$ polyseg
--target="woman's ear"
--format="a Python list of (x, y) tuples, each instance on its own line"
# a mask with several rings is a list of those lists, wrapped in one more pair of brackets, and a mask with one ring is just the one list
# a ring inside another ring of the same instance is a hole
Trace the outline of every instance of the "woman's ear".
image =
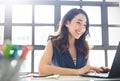
[(68, 20), (65, 25), (67, 27), (69, 27), (70, 22)]

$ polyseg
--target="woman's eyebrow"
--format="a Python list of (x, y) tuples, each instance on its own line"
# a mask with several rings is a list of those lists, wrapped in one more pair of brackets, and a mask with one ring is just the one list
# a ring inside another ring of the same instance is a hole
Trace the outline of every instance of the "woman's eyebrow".
[[(83, 20), (81, 19), (77, 19), (78, 22), (83, 22)], [(86, 21), (85, 24), (87, 23)]]
[(81, 19), (76, 19), (79, 21), (84, 21)]

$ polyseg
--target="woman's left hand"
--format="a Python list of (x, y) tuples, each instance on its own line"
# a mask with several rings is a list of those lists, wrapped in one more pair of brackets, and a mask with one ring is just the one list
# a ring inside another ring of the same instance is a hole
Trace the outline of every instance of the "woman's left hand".
[(111, 70), (107, 67), (100, 67), (100, 72), (102, 73), (106, 73), (110, 71)]
[(94, 70), (91, 72), (95, 71), (93, 72), (102, 73), (106, 73), (110, 71), (111, 70), (107, 67), (102, 67), (104, 66), (100, 67), (94, 67), (90, 70)]

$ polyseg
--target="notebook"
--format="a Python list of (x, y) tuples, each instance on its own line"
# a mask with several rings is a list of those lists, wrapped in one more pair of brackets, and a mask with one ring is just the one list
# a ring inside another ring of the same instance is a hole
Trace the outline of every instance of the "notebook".
[(116, 53), (110, 70), (108, 73), (90, 73), (79, 75), (82, 76), (87, 77), (91, 77), (104, 78), (120, 78), (120, 41), (119, 44), (117, 47)]

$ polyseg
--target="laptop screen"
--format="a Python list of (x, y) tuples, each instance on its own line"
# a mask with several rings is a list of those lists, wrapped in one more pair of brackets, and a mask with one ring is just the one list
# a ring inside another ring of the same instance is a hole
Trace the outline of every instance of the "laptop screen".
[(109, 75), (109, 77), (120, 77), (120, 41), (119, 44), (117, 48), (115, 57), (113, 61), (111, 69)]
[(117, 48), (116, 52), (112, 65), (109, 73), (106, 74), (108, 74), (107, 77), (105, 73), (93, 73), (83, 74), (80, 76), (91, 77), (95, 77), (99, 78), (97, 77), (102, 78), (113, 78), (120, 77), (120, 41), (119, 44)]

